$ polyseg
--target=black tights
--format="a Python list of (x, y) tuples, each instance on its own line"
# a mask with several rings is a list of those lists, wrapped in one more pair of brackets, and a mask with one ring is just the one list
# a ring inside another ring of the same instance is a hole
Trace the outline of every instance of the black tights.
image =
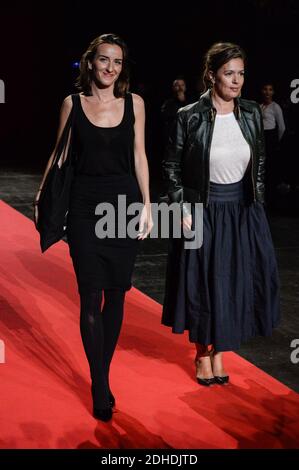
[(102, 297), (102, 292), (80, 292), (81, 307), (80, 318), (80, 327), (81, 335), (86, 355), (89, 363), (94, 403), (95, 408), (105, 408), (109, 406), (109, 371), (110, 365), (120, 332), (123, 318), (123, 311), (125, 291), (116, 289), (104, 290), (104, 303), (101, 311)]

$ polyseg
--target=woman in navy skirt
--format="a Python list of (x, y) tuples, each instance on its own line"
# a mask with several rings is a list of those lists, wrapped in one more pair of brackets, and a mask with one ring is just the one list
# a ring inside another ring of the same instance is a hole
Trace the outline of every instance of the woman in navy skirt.
[(162, 323), (171, 327), (174, 334), (189, 330), (189, 341), (196, 344), (196, 375), (198, 383), (207, 386), (215, 383), (224, 384), (229, 382), (229, 376), (223, 365), (223, 352), (238, 349), (242, 342), (256, 335), (269, 336), (280, 321), (279, 296), (279, 280), (276, 260), (270, 232), (264, 210), (264, 177), (265, 157), (262, 118), (258, 103), (240, 98), (244, 77), (245, 53), (239, 46), (231, 43), (215, 43), (206, 54), (203, 80), (207, 91), (200, 98), (198, 102), (180, 109), (168, 145), (163, 167), (168, 186), (168, 193), (171, 201), (180, 203), (182, 210), (182, 225), (185, 232), (195, 228), (195, 203), (203, 203), (203, 242), (200, 248), (187, 249), (183, 238), (170, 239)]

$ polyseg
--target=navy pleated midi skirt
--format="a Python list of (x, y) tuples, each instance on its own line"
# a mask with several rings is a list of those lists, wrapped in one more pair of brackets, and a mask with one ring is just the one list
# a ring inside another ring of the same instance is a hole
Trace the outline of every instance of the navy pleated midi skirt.
[[(238, 350), (242, 342), (256, 335), (271, 336), (273, 328), (280, 323), (279, 278), (275, 253), (269, 228), (263, 205), (259, 202), (247, 203), (243, 181), (230, 184), (222, 184), (210, 183), (210, 199), (208, 207), (203, 209), (203, 245), (196, 249), (184, 249), (184, 238), (170, 240), (167, 266), (165, 295), (162, 318), (162, 324), (172, 327), (173, 333), (182, 333), (188, 329), (190, 341), (206, 345), (213, 344), (216, 351)], [(194, 206), (191, 211), (194, 217)]]

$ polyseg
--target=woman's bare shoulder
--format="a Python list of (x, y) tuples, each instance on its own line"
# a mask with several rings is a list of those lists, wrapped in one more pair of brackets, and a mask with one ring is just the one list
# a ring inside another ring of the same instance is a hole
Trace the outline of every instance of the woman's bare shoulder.
[(134, 93), (132, 93), (133, 102), (134, 106), (136, 105), (138, 107), (143, 107), (144, 105), (144, 101), (142, 97), (141, 96)]
[(72, 99), (72, 95), (67, 95), (69, 96), (65, 97), (62, 103), (62, 109), (66, 111), (69, 110), (71, 110), (73, 104)]
[(134, 93), (132, 93), (133, 105), (135, 116), (139, 115), (143, 115), (145, 111), (144, 101), (142, 97)]

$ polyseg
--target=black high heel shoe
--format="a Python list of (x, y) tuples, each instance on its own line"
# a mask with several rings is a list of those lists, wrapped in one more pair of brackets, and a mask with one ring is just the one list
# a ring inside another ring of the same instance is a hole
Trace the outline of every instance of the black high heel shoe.
[[(110, 408), (112, 409), (115, 405), (115, 398), (109, 388), (109, 407), (107, 408), (102, 408), (104, 409), (94, 407), (94, 410), (97, 410), (96, 413), (97, 414), (100, 416), (102, 415), (102, 411), (108, 410)], [(93, 402), (94, 400), (94, 388), (92, 383), (91, 387), (91, 391)], [(105, 416), (105, 411), (104, 414)], [(99, 419), (101, 419), (100, 417)]]
[(209, 385), (215, 384), (215, 377), (206, 379), (204, 378), (202, 378), (196, 377), (197, 381), (200, 385), (207, 386), (211, 386)]
[(104, 408), (102, 409), (94, 407), (93, 410), (93, 416), (97, 419), (106, 422), (110, 421), (112, 417), (112, 408), (109, 406), (108, 408)]
[(215, 380), (216, 383), (222, 385), (224, 385), (228, 383), (229, 381), (229, 377), (228, 375), (226, 376), (214, 376)]
[[(208, 378), (201, 378), (196, 375), (196, 379), (198, 383), (199, 384), (205, 386), (209, 386), (215, 384), (215, 379), (214, 377)], [(195, 359), (196, 370), (196, 374), (197, 374), (197, 370), (199, 362), (198, 360), (198, 356), (196, 356)]]
[[(228, 375), (222, 376), (216, 376), (215, 374), (214, 379), (215, 377), (215, 382), (220, 385), (224, 385), (228, 383), (229, 381), (229, 377)], [(216, 351), (212, 350), (214, 351), (211, 351), (210, 356), (212, 365), (213, 367), (213, 353)]]

